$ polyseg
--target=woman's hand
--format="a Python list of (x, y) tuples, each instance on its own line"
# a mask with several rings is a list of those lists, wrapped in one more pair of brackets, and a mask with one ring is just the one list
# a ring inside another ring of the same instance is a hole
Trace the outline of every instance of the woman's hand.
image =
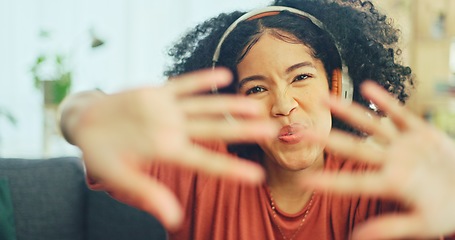
[(373, 113), (369, 114), (368, 110), (355, 104), (347, 105), (333, 98), (329, 105), (334, 115), (370, 134), (375, 141), (365, 140), (337, 131), (333, 131), (327, 144), (328, 150), (349, 158), (379, 166), (378, 171), (365, 174), (353, 174), (345, 173), (331, 174), (327, 173), (317, 174), (306, 179), (304, 185), (344, 193), (350, 193), (396, 199), (401, 201), (410, 210), (399, 214), (384, 215), (370, 220), (356, 230), (353, 237), (357, 239), (381, 239), (438, 237), (455, 233), (455, 142), (445, 134), (431, 126), (402, 106), (382, 88), (371, 82), (366, 82), (362, 87), (364, 97), (368, 98), (387, 115), (391, 122), (385, 122)]
[[(240, 180), (251, 183), (260, 183), (265, 176), (261, 167), (249, 161), (241, 161), (233, 156), (213, 151), (194, 143), (194, 140), (209, 140), (233, 142), (250, 142), (270, 136), (276, 132), (276, 126), (264, 119), (263, 109), (252, 100), (237, 96), (203, 95), (197, 93), (210, 91), (213, 86), (221, 87), (230, 83), (231, 75), (227, 70), (201, 71), (177, 77), (161, 87), (146, 87), (97, 98), (83, 110), (69, 133), (75, 144), (82, 150), (84, 161), (90, 176), (108, 190), (124, 196), (129, 196), (145, 210), (156, 216), (169, 229), (175, 227), (182, 221), (182, 213), (176, 197), (163, 185), (143, 171), (153, 161), (166, 161), (186, 166), (212, 174)], [(224, 114), (229, 112), (237, 119), (233, 122), (226, 121)]]

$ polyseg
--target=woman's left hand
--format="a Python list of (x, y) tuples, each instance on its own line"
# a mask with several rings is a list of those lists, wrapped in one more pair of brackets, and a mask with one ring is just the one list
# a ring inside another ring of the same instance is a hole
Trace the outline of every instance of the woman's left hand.
[(394, 214), (384, 215), (370, 220), (355, 230), (353, 239), (374, 239), (419, 238), (436, 237), (453, 234), (455, 229), (455, 144), (453, 140), (402, 106), (380, 86), (369, 82), (362, 85), (363, 95), (370, 100), (389, 117), (390, 123), (375, 114), (357, 104), (348, 105), (333, 98), (329, 104), (333, 114), (354, 126), (358, 126), (363, 131), (371, 135), (368, 140), (353, 136), (333, 129), (327, 144), (327, 149), (339, 155), (378, 166), (378, 170), (373, 172), (359, 174), (347, 173), (317, 173), (309, 177), (304, 181), (304, 185), (342, 193), (351, 193), (400, 200), (410, 211)]

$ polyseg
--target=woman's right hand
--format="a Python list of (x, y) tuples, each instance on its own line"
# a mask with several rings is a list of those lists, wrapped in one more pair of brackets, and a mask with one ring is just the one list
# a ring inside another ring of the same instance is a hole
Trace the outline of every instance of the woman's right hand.
[[(133, 197), (145, 210), (154, 215), (169, 229), (177, 226), (182, 221), (182, 213), (176, 198), (169, 190), (142, 170), (153, 161), (165, 161), (175, 163), (216, 175), (229, 177), (251, 183), (260, 183), (265, 176), (261, 167), (249, 161), (239, 161), (238, 157), (212, 151), (200, 145), (194, 143), (194, 140), (203, 140), (235, 142), (250, 142), (276, 134), (276, 126), (264, 119), (264, 110), (253, 101), (239, 96), (203, 95), (198, 93), (210, 91), (213, 86), (221, 87), (230, 83), (231, 75), (227, 70), (219, 69), (216, 70), (205, 70), (180, 76), (169, 81), (166, 85), (159, 87), (147, 87), (121, 92), (116, 94), (93, 98), (89, 104), (80, 105), (81, 111), (67, 111), (78, 100), (76, 96), (63, 106), (63, 113), (68, 112), (78, 113), (74, 116), (62, 116), (63, 120), (70, 123), (72, 118), (76, 119), (67, 130), (74, 144), (82, 150), (84, 161), (90, 176), (110, 191)], [(237, 119), (233, 122), (227, 121), (223, 115), (228, 112)]]

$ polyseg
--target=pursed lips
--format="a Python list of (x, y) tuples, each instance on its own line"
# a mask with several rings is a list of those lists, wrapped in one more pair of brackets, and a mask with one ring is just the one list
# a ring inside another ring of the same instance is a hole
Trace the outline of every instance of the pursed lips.
[(306, 127), (302, 124), (298, 123), (294, 123), (289, 125), (284, 126), (281, 128), (279, 133), (278, 138), (282, 143), (289, 144), (295, 144), (301, 142), (303, 139), (303, 131)]

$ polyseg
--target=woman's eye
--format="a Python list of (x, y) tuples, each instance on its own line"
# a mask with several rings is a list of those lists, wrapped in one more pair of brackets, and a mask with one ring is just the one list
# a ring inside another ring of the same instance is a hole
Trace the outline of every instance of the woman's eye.
[(296, 81), (300, 81), (305, 80), (310, 77), (310, 76), (306, 74), (303, 74), (296, 76), (293, 81), (293, 82)]
[(262, 92), (266, 91), (265, 90), (265, 89), (259, 86), (254, 86), (256, 87), (253, 87), (248, 90), (247, 90), (245, 94), (247, 95), (254, 94)]

